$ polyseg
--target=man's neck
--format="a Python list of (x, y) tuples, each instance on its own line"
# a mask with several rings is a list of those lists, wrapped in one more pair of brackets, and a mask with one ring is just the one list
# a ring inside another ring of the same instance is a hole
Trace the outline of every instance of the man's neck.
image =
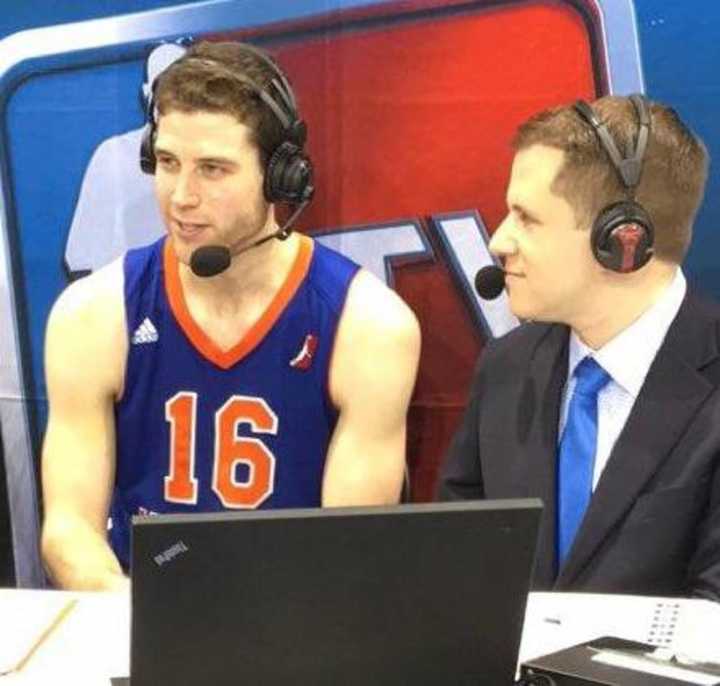
[(590, 307), (573, 322), (568, 322), (582, 342), (594, 350), (598, 350), (638, 319), (660, 299), (672, 282), (678, 265), (655, 261), (639, 272), (633, 274), (619, 275), (598, 292), (594, 300), (594, 307)]
[(256, 247), (251, 248), (232, 258), (230, 266), (220, 274), (212, 277), (197, 277), (187, 265), (180, 264), (180, 278), (186, 299), (201, 300), (207, 307), (225, 309), (229, 306), (239, 307), (249, 298), (271, 297), (281, 287), (291, 268), (298, 250), (298, 237), (292, 234), (287, 240), (272, 239)]
[(195, 323), (221, 350), (226, 351), (237, 345), (265, 314), (291, 272), (300, 248), (300, 238), (292, 234), (286, 241), (272, 240), (235, 257), (226, 271), (214, 277), (204, 278), (195, 276), (186, 265), (180, 265), (180, 276), (185, 302), (191, 317)]

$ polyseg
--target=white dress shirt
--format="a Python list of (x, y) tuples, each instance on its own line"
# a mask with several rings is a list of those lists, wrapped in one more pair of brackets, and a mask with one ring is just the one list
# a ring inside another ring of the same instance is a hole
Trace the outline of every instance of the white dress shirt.
[(617, 440), (624, 427), (645, 380), (650, 367), (685, 296), (687, 285), (682, 271), (678, 268), (672, 281), (657, 301), (636, 320), (598, 350), (594, 350), (585, 345), (572, 330), (570, 337), (568, 360), (568, 375), (562, 399), (558, 437), (561, 437), (567, 419), (568, 407), (576, 382), (573, 373), (576, 367), (585, 356), (591, 356), (607, 371), (612, 380), (598, 393), (598, 433), (593, 478), (593, 491), (596, 486)]

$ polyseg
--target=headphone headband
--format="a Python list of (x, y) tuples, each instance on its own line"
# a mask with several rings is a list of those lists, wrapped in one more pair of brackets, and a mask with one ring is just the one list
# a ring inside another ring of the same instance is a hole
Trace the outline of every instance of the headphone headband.
[[(222, 63), (213, 59), (194, 55), (186, 55), (175, 62), (167, 69), (172, 69), (181, 64), (194, 63), (209, 66), (222, 72), (224, 77), (242, 84), (248, 88), (263, 101), (276, 117), (286, 132), (294, 132), (294, 123), (300, 120), (295, 105), (296, 101), (289, 83), (273, 62), (258, 51), (253, 49), (248, 51), (262, 59), (275, 73), (278, 78), (273, 78), (269, 83), (278, 93), (286, 110), (269, 94), (268, 90), (244, 74), (235, 72)], [(155, 122), (155, 97), (156, 81), (153, 85), (149, 106), (148, 118)], [(297, 143), (303, 146), (304, 141)]]
[(642, 170), (642, 165), (649, 137), (650, 123), (650, 116), (648, 104), (646, 98), (640, 94), (634, 94), (628, 97), (634, 106), (639, 122), (639, 129), (634, 151), (633, 151), (629, 142), (627, 154), (622, 156), (615, 142), (606, 125), (587, 102), (580, 100), (573, 105), (574, 110), (593, 128), (625, 187), (632, 193), (639, 183)]

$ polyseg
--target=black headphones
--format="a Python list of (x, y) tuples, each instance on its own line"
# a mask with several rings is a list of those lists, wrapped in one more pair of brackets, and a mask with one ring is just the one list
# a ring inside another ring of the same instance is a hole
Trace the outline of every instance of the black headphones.
[[(181, 63), (194, 62), (220, 66), (228, 77), (249, 88), (272, 112), (283, 127), (283, 140), (269, 155), (264, 174), (264, 194), (267, 202), (285, 202), (293, 204), (307, 204), (314, 194), (313, 169), (311, 162), (304, 149), (307, 133), (306, 125), (299, 115), (295, 97), (288, 80), (276, 64), (265, 54), (252, 46), (243, 43), (243, 48), (264, 62), (276, 74), (269, 84), (279, 97), (274, 99), (270, 92), (242, 74), (232, 71), (222, 63), (210, 58), (190, 55), (179, 59), (168, 68), (173, 68)], [(140, 149), (140, 168), (147, 174), (155, 174), (157, 162), (154, 150), (154, 145), (157, 133), (157, 122), (155, 116), (155, 97), (157, 79), (153, 84), (146, 113), (146, 126), (142, 137)]]
[(633, 198), (640, 179), (651, 127), (649, 104), (643, 95), (634, 94), (628, 97), (635, 107), (639, 123), (639, 128), (634, 150), (628, 144), (628, 154), (623, 157), (607, 127), (588, 103), (578, 100), (573, 107), (583, 120), (590, 125), (607, 153), (627, 192), (628, 198), (604, 207), (594, 220), (591, 232), (591, 249), (597, 261), (606, 268), (621, 273), (633, 272), (644, 266), (653, 255), (654, 227), (648, 212)]

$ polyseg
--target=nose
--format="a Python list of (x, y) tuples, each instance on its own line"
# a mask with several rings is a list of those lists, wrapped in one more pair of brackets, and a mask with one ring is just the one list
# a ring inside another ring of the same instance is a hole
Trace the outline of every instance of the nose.
[(512, 213), (508, 213), (493, 234), (488, 246), (491, 253), (499, 257), (505, 257), (513, 254), (517, 252), (517, 244), (513, 235), (514, 223), (514, 219)]
[(191, 171), (178, 173), (175, 177), (175, 182), (172, 189), (171, 198), (173, 204), (180, 208), (191, 207), (197, 206), (200, 202), (200, 195), (196, 180)]

